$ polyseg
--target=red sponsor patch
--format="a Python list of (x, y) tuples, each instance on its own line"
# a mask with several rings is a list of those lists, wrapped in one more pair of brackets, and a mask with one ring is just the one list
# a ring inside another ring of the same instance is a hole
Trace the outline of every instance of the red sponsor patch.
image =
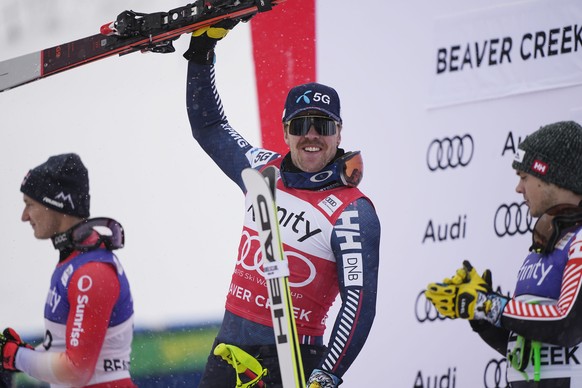
[(532, 170), (542, 175), (546, 175), (548, 171), (548, 167), (549, 168), (547, 164), (543, 162), (535, 159), (531, 166)]

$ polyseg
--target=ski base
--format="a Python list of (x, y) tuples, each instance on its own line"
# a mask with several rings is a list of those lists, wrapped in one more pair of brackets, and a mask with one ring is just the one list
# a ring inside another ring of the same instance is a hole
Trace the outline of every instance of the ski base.
[(304, 388), (305, 384), (305, 379), (289, 284), (288, 278), (289, 272), (280, 236), (275, 197), (275, 185), (278, 172), (275, 167), (267, 167), (262, 174), (256, 170), (250, 168), (243, 170), (242, 177), (247, 191), (247, 195), (252, 197), (254, 214), (263, 257), (262, 261), (266, 279), (278, 357), (283, 387)]
[(195, 2), (169, 11), (146, 14), (132, 11), (125, 11), (120, 14), (115, 22), (109, 23), (101, 27), (101, 33), (49, 48), (33, 53), (0, 62), (0, 92), (4, 91), (92, 62), (114, 55), (123, 55), (139, 51), (143, 52), (170, 53), (175, 51), (172, 42), (182, 35), (213, 24), (225, 19), (248, 21), (258, 13), (271, 10), (273, 6), (286, 0), (198, 0)]

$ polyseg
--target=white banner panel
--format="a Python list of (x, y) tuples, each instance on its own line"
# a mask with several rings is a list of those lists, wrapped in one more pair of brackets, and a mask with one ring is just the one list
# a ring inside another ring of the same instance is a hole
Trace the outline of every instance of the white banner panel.
[(582, 8), (579, 0), (567, 0), (553, 1), (550, 9), (546, 0), (535, 0), (505, 5), (439, 18), (434, 23), (430, 86), (428, 97), (428, 107), (436, 107), (519, 94), (574, 85), (582, 83), (582, 31)]

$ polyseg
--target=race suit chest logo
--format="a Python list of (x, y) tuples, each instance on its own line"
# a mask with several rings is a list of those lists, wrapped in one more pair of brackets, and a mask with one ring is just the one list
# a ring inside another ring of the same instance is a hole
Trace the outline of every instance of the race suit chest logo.
[(72, 324), (72, 328), (69, 341), (69, 344), (74, 347), (78, 346), (81, 335), (84, 331), (83, 325), (84, 321), (85, 308), (89, 300), (89, 296), (84, 293), (90, 290), (92, 286), (92, 278), (86, 275), (80, 277), (77, 283), (77, 288), (81, 294), (77, 295), (74, 318), (74, 320)]
[[(263, 259), (260, 247), (260, 241), (258, 235), (249, 233), (249, 230), (244, 230), (242, 234), (239, 256), (237, 260), (237, 266), (239, 265), (246, 271), (237, 274), (244, 276), (250, 280), (264, 282), (264, 272), (262, 266)], [(317, 273), (315, 266), (310, 258), (304, 255), (299, 252), (286, 249), (284, 254), (287, 261), (293, 264), (297, 269), (293, 271), (293, 276), (289, 278), (289, 286), (295, 288), (304, 287), (313, 282)], [(249, 273), (256, 272), (258, 276), (255, 277)], [(303, 274), (299, 277), (295, 275)]]
[[(545, 280), (551, 272), (554, 264), (546, 263), (540, 256), (537, 261), (531, 263), (529, 258), (525, 261), (521, 267), (518, 272), (518, 282), (526, 281), (537, 287), (542, 286)], [(556, 288), (562, 285), (560, 279), (552, 279), (552, 283), (556, 284)]]
[[(58, 292), (56, 286), (49, 290), (48, 295), (47, 293), (46, 303), (50, 309), (50, 310), (54, 315), (59, 305), (61, 301), (62, 297)], [(74, 268), (72, 265), (68, 265), (63, 271), (61, 275), (60, 280), (61, 284), (65, 287), (67, 287), (68, 281), (74, 270)]]
[[(306, 216), (306, 211), (293, 211), (277, 205), (277, 217), (279, 221), (279, 225), (287, 231), (291, 231), (297, 237), (296, 241), (301, 243), (323, 232), (318, 228), (313, 228), (310, 220)], [(247, 211), (252, 212), (253, 223), (255, 220), (255, 216), (251, 205)]]
[(334, 195), (329, 195), (329, 196), (325, 198), (321, 201), (319, 202), (318, 207), (322, 209), (327, 215), (331, 217), (335, 211), (339, 209), (343, 204), (343, 202), (338, 198)]
[(277, 153), (267, 150), (259, 148), (253, 148), (246, 153), (246, 156), (249, 161), (251, 168), (257, 168), (263, 166), (273, 159), (275, 159), (278, 155)]
[(62, 297), (58, 293), (56, 287), (53, 287), (53, 288), (49, 290), (46, 301), (46, 304), (49, 306), (50, 310), (53, 314), (55, 313), (60, 302)]

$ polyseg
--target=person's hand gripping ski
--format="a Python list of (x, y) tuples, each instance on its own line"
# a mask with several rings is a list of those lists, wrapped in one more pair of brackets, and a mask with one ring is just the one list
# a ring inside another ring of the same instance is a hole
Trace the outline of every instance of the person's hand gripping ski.
[(200, 64), (207, 65), (213, 64), (215, 61), (215, 55), (214, 50), (217, 42), (225, 37), (231, 29), (233, 29), (239, 22), (239, 20), (225, 19), (214, 25), (201, 28), (192, 32), (189, 48), (183, 55), (186, 59)]

